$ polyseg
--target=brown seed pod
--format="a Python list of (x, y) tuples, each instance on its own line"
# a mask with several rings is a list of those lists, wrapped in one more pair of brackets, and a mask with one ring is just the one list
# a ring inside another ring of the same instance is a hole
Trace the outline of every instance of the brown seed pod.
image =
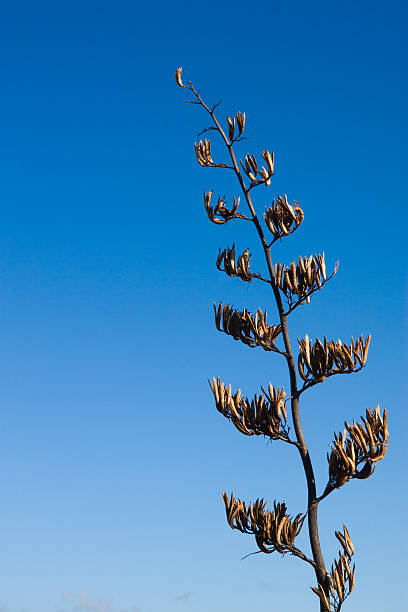
[(233, 245), (231, 249), (227, 247), (222, 252), (220, 248), (216, 263), (218, 270), (225, 271), (228, 276), (237, 277), (246, 282), (251, 282), (254, 276), (249, 272), (251, 255), (248, 248), (238, 257), (237, 264), (235, 260), (235, 245)]
[[(274, 199), (271, 206), (265, 208), (264, 219), (269, 230), (273, 235), (275, 240), (286, 235), (293, 233), (302, 222), (304, 218), (304, 213), (295, 200), (293, 205), (289, 204), (286, 194), (284, 194), (284, 197), (278, 196), (276, 202)], [(272, 160), (272, 169), (273, 167), (273, 158)]]
[(175, 75), (175, 79), (177, 83), (180, 87), (185, 87), (185, 85), (183, 85), (181, 77), (182, 71), (182, 67), (179, 67), (176, 71)]
[(227, 386), (218, 378), (209, 383), (214, 396), (217, 410), (233, 423), (238, 430), (245, 435), (263, 435), (273, 439), (287, 439), (286, 420), (286, 410), (284, 402), (285, 392), (278, 387), (276, 391), (270, 383), (268, 395), (262, 388), (263, 394), (255, 395), (252, 400), (242, 396), (240, 388), (236, 393), (232, 395), (231, 385)]
[[(247, 153), (245, 157), (245, 165), (241, 160), (240, 163), (242, 168), (247, 177), (251, 180), (252, 183), (257, 184), (265, 183), (266, 185), (270, 185), (270, 180), (274, 172), (274, 154), (269, 152), (268, 150), (264, 150), (261, 156), (266, 163), (266, 167), (262, 166), (259, 170), (258, 164), (254, 155)], [(257, 179), (258, 173), (261, 178)]]
[(325, 337), (323, 343), (318, 339), (311, 345), (308, 335), (303, 339), (298, 339), (299, 349), (298, 361), (299, 373), (307, 386), (320, 382), (329, 376), (340, 373), (348, 373), (360, 371), (366, 362), (371, 335), (368, 335), (365, 342), (362, 335), (355, 343), (352, 339), (350, 346), (345, 344), (340, 341), (328, 341)]
[(266, 351), (272, 351), (279, 352), (279, 349), (275, 346), (275, 342), (281, 332), (281, 325), (267, 325), (266, 320), (266, 313), (262, 313), (261, 308), (253, 315), (245, 309), (241, 312), (228, 305), (224, 305), (220, 302), (217, 308), (214, 302), (215, 323), (218, 330), (232, 336), (235, 340), (239, 340), (250, 347), (260, 346)]
[(332, 274), (327, 278), (324, 253), (308, 257), (299, 257), (298, 263), (293, 262), (287, 267), (281, 263), (275, 264), (275, 275), (277, 284), (281, 290), (289, 300), (292, 300), (293, 296), (297, 296), (300, 301), (304, 301), (314, 292), (321, 289), (327, 281), (331, 279), (336, 273), (339, 267), (337, 263)]
[[(352, 478), (365, 479), (374, 473), (377, 462), (383, 458), (386, 452), (388, 443), (387, 413), (385, 409), (382, 418), (378, 407), (373, 411), (367, 409), (366, 418), (362, 418), (363, 425), (353, 422), (352, 426), (346, 422), (343, 433), (334, 434), (335, 439), (330, 448), (332, 452), (328, 455), (329, 473), (329, 480), (326, 487), (326, 491), (341, 487)], [(363, 464), (362, 469), (357, 468)]]
[(209, 140), (205, 139), (204, 141), (200, 140), (198, 143), (194, 143), (194, 147), (198, 163), (204, 167), (209, 167), (215, 165), (211, 155), (211, 145)]
[(261, 551), (269, 554), (275, 551), (284, 554), (293, 550), (295, 538), (300, 532), (305, 519), (305, 515), (298, 514), (294, 519), (286, 514), (286, 507), (285, 503), (278, 503), (274, 502), (274, 506), (273, 510), (265, 510), (266, 504), (263, 499), (257, 499), (252, 505), (250, 503), (247, 510), (245, 503), (238, 499), (234, 498), (233, 493), (229, 499), (227, 495), (224, 491), (223, 496), (226, 512), (227, 520), (232, 529), (236, 529), (244, 533), (255, 535), (256, 543)]
[(233, 198), (233, 205), (231, 209), (226, 207), (226, 202), (225, 197), (219, 197), (216, 206), (213, 208), (211, 205), (212, 191), (204, 192), (204, 203), (207, 215), (210, 220), (211, 221), (216, 224), (223, 224), (232, 219), (235, 218), (238, 207), (239, 206), (240, 198), (235, 199), (235, 195)]
[(241, 136), (243, 132), (245, 125), (245, 113), (242, 113), (238, 111), (236, 114), (236, 118), (238, 127), (238, 136)]

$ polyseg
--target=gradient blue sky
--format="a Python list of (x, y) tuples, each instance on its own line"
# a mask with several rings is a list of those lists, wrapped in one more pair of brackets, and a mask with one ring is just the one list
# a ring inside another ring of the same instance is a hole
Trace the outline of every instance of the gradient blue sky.
[[(306, 333), (348, 340), (364, 332), (374, 335), (366, 370), (358, 375), (329, 380), (304, 396), (302, 417), (321, 491), (327, 479), (326, 453), (334, 432), (378, 403), (389, 410), (390, 450), (372, 479), (351, 483), (321, 504), (321, 538), (329, 565), (338, 549), (333, 532), (347, 522), (356, 548), (356, 589), (343, 609), (352, 612), (402, 611), (406, 580), (406, 393), (403, 343), (406, 296), (406, 41), (407, 5), (401, 1), (259, 2), (173, 3), (81, 2), (3, 2), (0, 9), (1, 130), (0, 287), (1, 294), (0, 529), (0, 611), (5, 612), (189, 612), (317, 610), (313, 571), (297, 559), (258, 555), (240, 559), (257, 548), (252, 539), (227, 528), (220, 494), (224, 489), (244, 499), (285, 500), (292, 515), (305, 510), (306, 490), (296, 449), (242, 436), (216, 412), (206, 378), (215, 375), (253, 395), (262, 384), (289, 385), (285, 369), (277, 356), (249, 349), (214, 330), (211, 301), (222, 300), (253, 309), (260, 305), (274, 313), (269, 293), (225, 276), (214, 268), (219, 246), (251, 247), (254, 269), (264, 269), (253, 229), (236, 223), (217, 228), (207, 221), (202, 202), (203, 188), (233, 195), (237, 188), (223, 171), (199, 168), (191, 144), (208, 121), (199, 107), (184, 104), (186, 92), (175, 87), (174, 72), (179, 65), (211, 103), (221, 99), (220, 118), (239, 110), (247, 112), (247, 140), (239, 151), (275, 150), (277, 174), (270, 188), (257, 193), (258, 211), (279, 192), (302, 203), (306, 219), (297, 233), (277, 246), (273, 256), (284, 261), (324, 250), (329, 265), (340, 259), (339, 274), (309, 306), (298, 310), (291, 320), (292, 342)], [(306, 531), (298, 541), (307, 548)]]

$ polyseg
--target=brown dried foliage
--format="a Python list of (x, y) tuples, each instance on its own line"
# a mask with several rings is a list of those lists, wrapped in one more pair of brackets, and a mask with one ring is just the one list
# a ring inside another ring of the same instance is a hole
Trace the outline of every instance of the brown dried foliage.
[(301, 530), (305, 517), (300, 514), (293, 518), (286, 514), (286, 506), (284, 502), (280, 503), (274, 502), (274, 510), (265, 510), (267, 503), (262, 499), (257, 499), (254, 504), (250, 503), (247, 510), (245, 503), (238, 499), (234, 498), (232, 493), (230, 499), (224, 491), (223, 497), (228, 522), (231, 528), (245, 533), (254, 535), (258, 547), (261, 552), (270, 553), (276, 551), (283, 554), (297, 550), (294, 546), (295, 539)]
[[(379, 405), (373, 411), (367, 409), (366, 418), (362, 417), (362, 424), (354, 421), (352, 425), (345, 422), (345, 430), (334, 435), (334, 441), (330, 447), (332, 452), (327, 455), (329, 466), (329, 480), (325, 493), (332, 489), (341, 487), (352, 478), (363, 479), (367, 478), (374, 473), (377, 462), (385, 456), (388, 444), (387, 412), (385, 409), (381, 418)], [(356, 469), (364, 462), (364, 466), (360, 470)]]
[(231, 385), (227, 386), (218, 378), (213, 378), (213, 383), (209, 381), (214, 397), (217, 410), (233, 423), (238, 430), (245, 435), (263, 435), (273, 439), (286, 439), (288, 435), (286, 427), (287, 417), (285, 402), (286, 393), (278, 387), (277, 390), (269, 383), (269, 394), (262, 388), (263, 394), (257, 395), (251, 400), (243, 396), (240, 389), (232, 395)]
[(337, 264), (332, 274), (327, 278), (324, 254), (325, 253), (307, 257), (299, 257), (298, 263), (292, 262), (288, 267), (279, 263), (275, 265), (275, 271), (276, 281), (280, 289), (291, 303), (295, 295), (302, 301), (308, 298), (314, 292), (321, 289), (327, 281), (331, 279), (338, 270)]
[(227, 248), (222, 251), (220, 250), (217, 258), (216, 265), (219, 270), (226, 272), (227, 275), (231, 277), (237, 277), (246, 282), (251, 282), (254, 275), (249, 272), (251, 255), (248, 248), (239, 256), (237, 262), (235, 260), (235, 244), (231, 248)]
[(299, 374), (308, 386), (324, 380), (328, 377), (337, 374), (356, 372), (362, 369), (366, 361), (371, 337), (369, 334), (364, 342), (363, 336), (361, 336), (354, 342), (353, 337), (349, 346), (340, 340), (336, 341), (327, 341), (325, 337), (322, 343), (318, 338), (313, 345), (306, 334), (305, 339), (298, 339), (299, 346), (298, 365)]
[(233, 201), (233, 205), (230, 209), (226, 207), (226, 201), (224, 196), (218, 198), (217, 203), (213, 208), (211, 204), (212, 191), (204, 192), (204, 203), (208, 218), (215, 224), (223, 224), (232, 219), (241, 216), (237, 214), (237, 210), (239, 205), (240, 200), (239, 196), (236, 201), (234, 195)]
[(297, 229), (304, 219), (304, 212), (295, 200), (293, 205), (289, 204), (285, 193), (283, 198), (279, 195), (276, 200), (274, 199), (271, 206), (265, 208), (264, 219), (269, 230), (273, 235), (275, 240), (292, 233)]
[(254, 316), (244, 308), (242, 312), (235, 309), (229, 305), (224, 305), (220, 302), (217, 308), (214, 302), (215, 323), (218, 330), (231, 336), (236, 340), (239, 340), (252, 348), (256, 346), (260, 346), (266, 351), (270, 351), (281, 352), (274, 344), (281, 331), (281, 325), (267, 325), (266, 320), (266, 311), (264, 314), (259, 308)]

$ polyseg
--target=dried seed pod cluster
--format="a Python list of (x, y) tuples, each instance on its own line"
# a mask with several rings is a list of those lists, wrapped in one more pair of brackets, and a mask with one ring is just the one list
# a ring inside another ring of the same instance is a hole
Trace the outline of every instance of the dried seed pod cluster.
[(298, 340), (299, 346), (298, 367), (301, 378), (305, 381), (319, 382), (334, 374), (356, 372), (361, 370), (366, 361), (371, 337), (369, 334), (364, 342), (362, 335), (354, 342), (353, 338), (350, 345), (344, 344), (340, 340), (336, 341), (327, 341), (325, 337), (323, 343), (318, 339), (312, 345), (307, 334), (304, 339)]
[(238, 134), (237, 139), (241, 136), (244, 130), (245, 124), (245, 114), (238, 111), (236, 114), (236, 116), (231, 119), (228, 115), (227, 118), (229, 138), (231, 142), (235, 139), (235, 125), (237, 122), (238, 130)]
[(221, 271), (225, 271), (228, 276), (241, 278), (244, 282), (251, 282), (254, 275), (249, 272), (251, 255), (248, 248), (238, 257), (237, 264), (235, 260), (235, 245), (233, 245), (231, 249), (227, 247), (223, 252), (220, 248), (216, 263), (217, 268)]
[[(353, 422), (352, 426), (345, 421), (345, 430), (334, 435), (334, 442), (330, 447), (332, 452), (327, 455), (329, 466), (329, 481), (325, 491), (342, 486), (352, 478), (363, 479), (367, 478), (373, 474), (376, 467), (376, 463), (384, 457), (387, 449), (388, 443), (387, 411), (385, 409), (381, 418), (379, 405), (373, 411), (367, 409), (365, 418), (361, 417), (363, 424)], [(364, 462), (363, 466), (359, 471), (357, 467)]]
[(226, 202), (225, 197), (219, 197), (217, 203), (213, 208), (211, 204), (212, 191), (204, 192), (204, 203), (208, 218), (215, 224), (223, 224), (237, 216), (237, 211), (239, 204), (240, 198), (239, 196), (236, 201), (234, 195), (233, 199), (233, 205), (231, 209), (230, 209), (225, 206)]
[[(339, 561), (335, 560), (331, 567), (331, 571), (328, 577), (328, 585), (333, 601), (333, 608), (335, 612), (340, 609), (347, 596), (353, 591), (355, 578), (355, 563), (351, 569), (350, 562), (354, 552), (354, 547), (345, 524), (344, 526), (344, 534), (336, 530), (335, 534), (343, 549), (343, 552), (339, 551)], [(315, 594), (319, 597), (325, 608), (329, 612), (331, 611), (330, 602), (323, 588), (319, 583), (318, 587), (311, 587)]]
[(254, 504), (249, 504), (248, 511), (244, 502), (234, 498), (232, 493), (230, 499), (224, 491), (223, 496), (228, 522), (232, 529), (236, 529), (244, 533), (255, 535), (256, 542), (260, 550), (265, 553), (271, 553), (275, 551), (284, 554), (294, 549), (294, 540), (302, 528), (305, 517), (299, 514), (294, 518), (292, 518), (286, 514), (286, 507), (285, 503), (278, 503), (274, 502), (274, 511), (265, 510), (267, 502), (262, 499), (257, 499)]
[(298, 264), (293, 262), (287, 267), (279, 263), (275, 265), (275, 271), (276, 281), (279, 287), (288, 299), (291, 299), (292, 295), (297, 295), (301, 299), (305, 299), (314, 292), (321, 289), (324, 284), (338, 271), (338, 265), (336, 265), (333, 273), (327, 279), (324, 253), (308, 257), (299, 257)]
[(286, 393), (278, 387), (277, 390), (269, 383), (269, 395), (262, 389), (264, 395), (260, 394), (259, 397), (255, 394), (254, 398), (250, 401), (247, 397), (243, 397), (240, 389), (232, 395), (231, 385), (227, 386), (218, 378), (213, 378), (213, 383), (209, 381), (215, 400), (217, 410), (233, 423), (238, 430), (245, 435), (264, 435), (274, 439), (287, 438), (286, 424), (287, 418), (286, 409), (284, 400)]
[(232, 336), (235, 340), (239, 340), (250, 347), (260, 346), (266, 351), (271, 351), (280, 352), (278, 348), (275, 346), (275, 342), (281, 331), (281, 325), (267, 325), (266, 320), (266, 311), (264, 314), (259, 308), (255, 315), (253, 315), (245, 309), (241, 312), (226, 304), (224, 305), (220, 302), (217, 308), (214, 302), (215, 323), (218, 330)]
[(204, 139), (204, 141), (200, 140), (198, 143), (194, 143), (194, 147), (198, 163), (204, 167), (210, 167), (215, 165), (211, 155), (211, 145), (209, 140)]
[(289, 204), (285, 193), (283, 198), (279, 195), (276, 200), (273, 200), (271, 207), (266, 207), (264, 215), (263, 214), (265, 222), (269, 230), (273, 235), (275, 240), (283, 236), (293, 233), (302, 222), (304, 218), (304, 212), (295, 200), (293, 205)]
[[(245, 165), (241, 160), (240, 162), (242, 169), (250, 180), (255, 184), (264, 183), (268, 186), (270, 185), (270, 180), (274, 173), (274, 154), (265, 149), (261, 155), (266, 164), (266, 169), (264, 165), (259, 169), (255, 156), (248, 153), (245, 158)], [(257, 179), (258, 174), (261, 178)]]

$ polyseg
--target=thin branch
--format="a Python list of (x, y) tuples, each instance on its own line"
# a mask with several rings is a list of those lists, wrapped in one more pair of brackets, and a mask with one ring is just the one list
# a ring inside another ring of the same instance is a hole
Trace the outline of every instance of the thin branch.
[[(211, 113), (214, 113), (215, 109), (219, 107), (221, 105), (222, 101), (218, 101), (217, 103), (212, 106), (210, 110), (211, 110)], [(199, 89), (198, 92), (199, 94)]]
[[(326, 284), (328, 282), (333, 278), (337, 270), (332, 273), (320, 287), (316, 287), (308, 292), (304, 295), (300, 297), (293, 305), (293, 299), (290, 300), (288, 299), (289, 310), (285, 314), (286, 316), (292, 313), (298, 306), (303, 305), (308, 302), (308, 298), (309, 298), (314, 294), (322, 289)], [(291, 294), (292, 299), (294, 294)], [(271, 244), (273, 244), (274, 240)]]
[(280, 439), (283, 441), (293, 445), (299, 448), (299, 443), (295, 440), (290, 439), (289, 436), (287, 437), (281, 437)]
[(241, 213), (237, 213), (239, 212), (235, 213), (233, 218), (243, 219), (248, 221), (253, 222), (253, 219), (252, 219)]
[(262, 552), (262, 551), (258, 550), (260, 551), (256, 551), (248, 554), (241, 558), (241, 561), (249, 557), (250, 556), (258, 554)]
[[(288, 547), (287, 553), (288, 552), (292, 555), (297, 557), (313, 566), (315, 570), (316, 568), (316, 564), (313, 560), (309, 558), (301, 551), (295, 547)], [(241, 558), (241, 561), (249, 557), (250, 556), (262, 553), (263, 551), (259, 550), (248, 554)]]
[(236, 137), (231, 140), (231, 145), (235, 143), (238, 143), (244, 140), (247, 140), (247, 137), (243, 136), (239, 136), (241, 137)]
[(360, 372), (364, 368), (364, 364), (358, 368), (351, 371), (338, 371), (330, 372), (326, 374), (322, 377), (315, 379), (311, 379), (310, 381), (306, 381), (302, 387), (298, 392), (299, 396), (305, 391), (314, 386), (323, 382), (328, 378), (337, 375), (354, 374)]
[(252, 190), (255, 187), (264, 184), (266, 184), (266, 182), (271, 180), (271, 177), (264, 179), (258, 179), (254, 181), (252, 180), (248, 188), (248, 191)]
[(202, 167), (217, 168), (222, 168), (234, 170), (233, 166), (227, 165), (229, 164), (217, 163), (212, 163)]
[(309, 558), (301, 551), (295, 547), (293, 547), (293, 550), (288, 551), (294, 556), (295, 556), (312, 565), (315, 570), (317, 569), (317, 565), (316, 562)]
[(318, 504), (324, 499), (337, 488), (334, 487), (327, 489), (327, 486), (324, 493), (316, 499), (316, 503)]
[(255, 278), (264, 282), (270, 285), (271, 283), (271, 281), (262, 277), (260, 274), (255, 273), (251, 273), (253, 278)]
[(216, 127), (212, 126), (209, 126), (201, 131), (197, 134), (197, 138), (204, 134), (205, 133), (212, 130), (214, 131), (218, 131)]

